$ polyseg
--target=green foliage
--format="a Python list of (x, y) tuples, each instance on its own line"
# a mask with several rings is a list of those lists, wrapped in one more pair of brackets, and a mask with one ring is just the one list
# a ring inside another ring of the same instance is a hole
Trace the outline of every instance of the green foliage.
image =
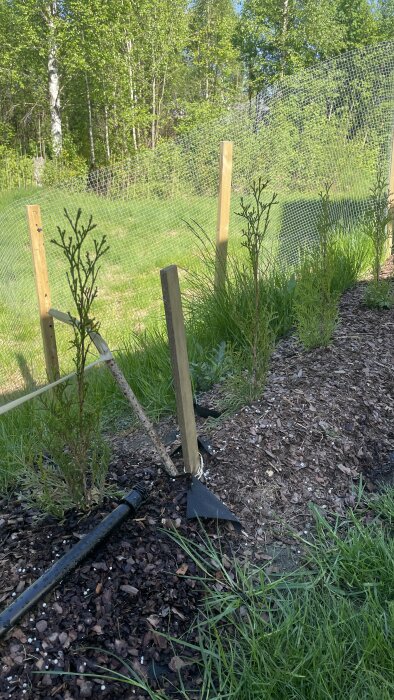
[(394, 302), (394, 294), (390, 280), (381, 280), (381, 266), (388, 252), (390, 232), (389, 225), (392, 221), (393, 217), (390, 205), (390, 199), (393, 195), (389, 191), (386, 179), (381, 168), (377, 170), (375, 181), (370, 191), (370, 202), (364, 217), (363, 224), (365, 235), (370, 239), (373, 250), (373, 263), (372, 267), (373, 279), (367, 286), (364, 298), (365, 304), (371, 308), (388, 309), (392, 307)]
[(193, 358), (190, 362), (190, 370), (193, 392), (194, 393), (206, 391), (214, 385), (223, 381), (232, 369), (230, 360), (225, 341), (222, 341), (218, 346), (210, 351), (208, 351), (198, 343), (193, 344)]
[[(105, 338), (109, 329), (115, 334), (114, 347), (118, 348), (117, 359), (142, 404), (154, 420), (175, 410), (172, 384), (166, 336), (158, 331), (151, 332), (152, 319), (157, 319), (156, 300), (160, 295), (157, 269), (170, 261), (161, 253), (171, 245), (171, 254), (182, 267), (188, 267), (193, 244), (186, 227), (178, 222), (187, 206), (188, 216), (201, 217), (207, 231), (216, 215), (216, 200), (199, 198), (163, 200), (160, 207), (152, 200), (113, 201), (90, 194), (85, 196), (94, 211), (94, 218), (105, 225), (111, 245), (104, 274), (105, 299), (97, 298), (96, 315), (103, 321)], [(198, 272), (185, 278), (185, 300), (189, 357), (197, 391), (209, 388), (210, 382), (223, 381), (226, 385), (227, 407), (251, 400), (251, 332), (256, 290), (248, 249), (241, 246), (236, 224), (243, 218), (233, 216), (227, 279), (224, 289), (215, 294), (213, 287), (215, 258), (213, 246), (204, 237), (205, 253), (203, 264), (194, 268)], [(26, 411), (22, 407), (0, 418), (0, 450), (3, 456), (0, 474), (2, 489), (10, 487), (26, 469), (35, 464), (36, 473), (40, 465), (39, 452), (48, 452), (49, 436), (40, 432), (40, 425), (48, 419), (34, 400)], [(268, 344), (260, 359), (268, 358), (275, 339), (290, 332), (294, 324), (294, 298), (301, 273), (294, 267), (268, 265), (264, 247), (258, 291), (261, 308), (269, 311), (263, 314), (258, 333)], [(371, 240), (360, 227), (351, 230), (336, 224), (330, 236), (330, 252), (333, 267), (332, 290), (335, 295), (352, 285), (360, 274), (370, 267), (373, 257)], [(106, 431), (129, 427), (131, 420), (129, 407), (104, 368), (89, 371), (88, 408), (101, 416), (101, 427)], [(23, 301), (29, 294), (30, 265), (28, 256), (17, 256), (17, 267), (10, 270), (20, 280), (12, 302), (23, 308)], [(67, 299), (66, 277), (56, 255), (58, 247), (49, 245), (47, 253), (56, 299)], [(15, 230), (21, 238), (25, 235), (24, 224), (18, 229), (15, 198), (3, 235), (6, 260), (12, 260), (15, 255)], [(41, 342), (33, 314), (27, 313), (30, 325), (23, 325), (17, 342), (35, 337), (32, 353), (41, 358)], [(133, 282), (142, 297), (131, 296), (128, 269), (121, 258), (125, 235), (133, 262)], [(57, 221), (57, 211), (52, 199), (43, 198), (43, 215), (46, 230), (54, 229)], [(7, 334), (14, 307), (4, 303), (1, 308), (0, 324), (3, 335)], [(65, 359), (70, 330), (61, 326), (57, 337), (61, 357)], [(156, 250), (141, 245), (147, 230), (148, 216), (151, 229), (157, 231)], [(216, 155), (211, 143), (204, 157), (214, 173)], [(295, 202), (302, 212), (302, 207), (316, 206), (314, 198), (305, 197)], [(63, 200), (69, 210), (75, 206), (77, 196), (64, 192)], [(69, 389), (70, 403), (76, 409), (76, 392), (73, 384)], [(276, 229), (267, 239), (267, 249), (279, 236)], [(275, 211), (294, 204), (290, 197), (283, 205), (282, 198)], [(7, 289), (14, 277), (6, 275), (4, 283), (5, 301)], [(130, 337), (130, 324), (141, 330)], [(119, 230), (119, 221), (133, 222)], [(280, 232), (286, 233), (285, 219)], [(199, 163), (203, 174), (203, 157)], [(169, 186), (164, 182), (162, 193)]]
[(268, 368), (268, 361), (272, 344), (272, 339), (270, 331), (270, 322), (272, 314), (272, 310), (264, 304), (264, 296), (260, 294), (261, 288), (260, 280), (269, 265), (266, 260), (266, 248), (272, 208), (276, 202), (277, 194), (273, 193), (269, 200), (264, 202), (264, 197), (268, 183), (261, 178), (253, 182), (251, 189), (252, 201), (246, 203), (242, 196), (240, 201), (241, 211), (237, 213), (242, 219), (241, 244), (246, 249), (249, 261), (249, 268), (243, 267), (242, 275), (249, 283), (247, 287), (252, 287), (252, 295), (253, 311), (245, 320), (249, 326), (249, 330), (245, 329), (245, 337), (249, 337), (251, 363), (250, 367), (251, 399), (256, 398), (259, 391), (262, 387)]
[(391, 279), (380, 279), (378, 282), (374, 281), (369, 282), (366, 288), (364, 296), (364, 303), (368, 308), (385, 309), (391, 309), (394, 305), (394, 291), (393, 284)]
[(175, 399), (172, 382), (172, 374), (170, 358), (168, 350), (168, 340), (164, 331), (153, 329), (139, 333), (133, 333), (130, 340), (125, 344), (124, 351), (120, 358), (120, 365), (130, 382), (137, 397), (154, 420), (158, 420), (160, 416), (168, 414), (175, 410)]
[(331, 223), (329, 209), (330, 197), (329, 193), (330, 187), (326, 185), (325, 191), (320, 194), (321, 202), (321, 213), (317, 224), (318, 234), (318, 242), (310, 253), (304, 253), (297, 279), (294, 308), (297, 331), (300, 339), (306, 349), (330, 345), (338, 317), (339, 290), (334, 288), (335, 263), (333, 253), (331, 233)]
[(0, 190), (11, 190), (20, 187), (26, 188), (34, 184), (33, 171), (33, 162), (30, 157), (17, 154), (12, 148), (0, 144)]
[[(283, 277), (271, 266), (267, 257), (267, 243), (272, 208), (276, 202), (277, 195), (266, 198), (267, 183), (260, 179), (252, 184), (250, 202), (241, 198), (239, 215), (242, 219), (241, 248), (245, 249), (245, 255), (229, 256), (227, 263), (227, 275), (223, 285), (213, 288), (215, 253), (204, 231), (196, 224), (192, 229), (200, 239), (203, 247), (204, 269), (190, 278), (194, 293), (186, 300), (188, 313), (188, 328), (191, 334), (211, 357), (218, 345), (223, 348), (227, 347), (226, 373), (227, 399), (233, 406), (254, 400), (262, 390), (275, 337), (275, 331), (286, 328), (289, 321), (290, 298), (293, 292), (291, 284), (285, 283)], [(278, 305), (279, 314), (277, 319), (274, 303)]]
[(331, 342), (338, 318), (338, 301), (339, 295), (331, 292), (327, 295), (320, 282), (320, 259), (318, 253), (312, 253), (302, 262), (297, 282), (294, 307), (295, 321), (299, 338), (306, 349), (328, 346)]
[(289, 74), (316, 61), (323, 56), (328, 57), (336, 54), (344, 48), (343, 33), (335, 15), (335, 3), (324, 1), (317, 2), (279, 2), (271, 0), (263, 4), (257, 0), (246, 0), (242, 6), (239, 39), (241, 50), (248, 72), (249, 91), (253, 94), (269, 82), (275, 82), (284, 76)]
[[(316, 512), (316, 533), (312, 543), (305, 543), (307, 550), (307, 565), (292, 573), (272, 574), (267, 567), (260, 569), (251, 565), (241, 566), (234, 560), (231, 574), (224, 565), (222, 555), (206, 536), (200, 543), (186, 541), (177, 533), (171, 536), (199, 568), (206, 595), (203, 609), (198, 620), (199, 644), (187, 646), (199, 655), (203, 679), (199, 697), (205, 700), (226, 696), (246, 700), (302, 698), (306, 700), (356, 700), (361, 697), (388, 700), (392, 695), (394, 670), (392, 648), (394, 642), (393, 589), (392, 570), (394, 558), (394, 541), (391, 530), (380, 521), (369, 527), (352, 515), (347, 522), (337, 522), (333, 527)], [(392, 504), (392, 493), (382, 508), (385, 513)], [(218, 570), (220, 574), (221, 588), (217, 589)], [(182, 697), (189, 698), (187, 691), (183, 691)]]
[(67, 136), (63, 140), (63, 147), (61, 157), (51, 159), (47, 158), (44, 163), (42, 184), (48, 186), (52, 186), (70, 179), (80, 177), (86, 177), (88, 172), (86, 161), (76, 151), (75, 146)]
[(0, 492), (4, 493), (15, 484), (21, 473), (29, 469), (34, 463), (40, 438), (40, 413), (37, 407), (37, 402), (29, 402), (1, 417), (0, 424), (0, 448), (2, 456), (0, 467)]
[(349, 49), (355, 49), (372, 43), (376, 40), (377, 30), (377, 22), (373, 7), (368, 0), (339, 0), (337, 3), (337, 14), (338, 22), (344, 34), (344, 40), (345, 46)]
[[(66, 259), (68, 267), (67, 278), (69, 289), (76, 311), (76, 315), (69, 314), (74, 338), (69, 342), (73, 350), (76, 375), (75, 392), (70, 384), (61, 384), (53, 389), (50, 398), (43, 400), (44, 408), (42, 441), (51, 459), (49, 464), (39, 459), (38, 469), (39, 479), (42, 483), (42, 489), (34, 490), (32, 497), (41, 507), (45, 504), (58, 516), (71, 502), (78, 508), (89, 508), (93, 502), (99, 501), (102, 496), (109, 459), (109, 449), (101, 435), (99, 414), (93, 403), (87, 401), (89, 386), (85, 371), (92, 343), (90, 334), (99, 332), (99, 323), (92, 315), (92, 307), (97, 295), (97, 279), (100, 268), (98, 263), (108, 250), (105, 235), (99, 240), (93, 238), (93, 249), (89, 248), (91, 233), (96, 227), (91, 216), (86, 225), (81, 221), (82, 212), (79, 208), (74, 221), (65, 209), (65, 215), (72, 234), (58, 227), (59, 240), (53, 238), (52, 243), (59, 248)], [(47, 497), (53, 486), (52, 498)]]
[[(201, 700), (232, 698), (239, 700), (287, 700), (292, 697), (307, 700), (358, 700), (358, 698), (388, 700), (392, 698), (394, 666), (392, 650), (394, 639), (393, 581), (394, 543), (392, 528), (393, 490), (369, 504), (379, 512), (381, 519), (368, 527), (352, 513), (347, 521), (337, 521), (332, 525), (315, 510), (316, 526), (313, 541), (304, 543), (307, 551), (304, 564), (296, 571), (276, 573), (275, 564), (259, 568), (250, 564), (242, 565), (234, 558), (229, 572), (226, 556), (218, 545), (206, 535), (188, 542), (177, 530), (169, 536), (196, 565), (200, 573), (198, 580), (205, 591), (204, 604), (192, 629), (199, 632), (197, 643), (169, 637), (168, 641), (182, 647), (199, 660), (201, 679), (198, 692)], [(138, 677), (130, 665), (115, 655), (123, 670), (115, 672), (99, 666), (102, 678), (121, 681), (131, 686), (142, 688), (152, 700), (168, 700), (170, 695), (161, 690), (156, 692)], [(176, 686), (170, 689), (185, 700), (193, 699), (196, 693), (186, 688), (180, 674)]]
[(389, 488), (376, 495), (371, 498), (368, 504), (371, 509), (378, 514), (380, 518), (387, 521), (391, 527), (394, 527), (394, 490)]
[[(58, 3), (32, 0), (3, 0), (0, 4), (0, 141), (20, 156), (43, 156), (48, 162), (47, 181), (51, 183), (58, 179), (51, 109), (48, 94), (48, 59), (51, 52), (59, 81), (60, 117), (64, 152), (68, 151), (67, 140), (75, 143), (78, 157), (94, 165), (108, 164), (131, 157), (145, 148), (155, 149), (161, 140), (190, 129), (215, 116), (225, 116), (230, 106), (243, 101), (246, 86), (250, 98), (269, 83), (283, 89), (286, 76), (350, 49), (363, 47), (383, 38), (391, 38), (393, 11), (391, 0), (380, 0), (374, 5), (366, 0), (289, 0), (245, 0), (238, 12), (232, 0), (175, 0), (170, 4), (165, 0), (88, 0), (65, 0)], [(336, 130), (339, 116), (350, 120), (355, 128), (347, 130), (343, 139), (344, 157), (349, 150), (355, 160), (360, 159), (378, 135), (376, 130), (360, 134), (359, 104), (367, 104), (359, 97), (367, 95), (370, 86), (357, 75), (347, 78), (358, 94), (355, 101), (346, 89), (324, 101), (324, 112), (318, 99), (310, 106), (306, 137), (321, 134), (328, 155), (330, 137)], [(73, 159), (65, 158), (65, 176), (79, 168)], [(316, 92), (318, 81), (310, 80), (310, 90)], [(370, 109), (380, 110), (383, 102), (379, 99)], [(313, 171), (319, 157), (307, 161)], [(294, 137), (289, 127), (284, 140)], [(291, 122), (297, 127), (298, 112)], [(327, 127), (324, 132), (319, 128), (324, 121)], [(291, 97), (298, 100), (295, 89)]]
[(373, 274), (375, 283), (378, 284), (380, 279), (381, 266), (387, 249), (389, 235), (388, 226), (392, 219), (392, 214), (389, 207), (389, 200), (393, 195), (389, 192), (387, 182), (383, 172), (382, 168), (378, 168), (374, 183), (370, 190), (370, 203), (365, 213), (363, 224), (365, 233), (370, 239), (372, 243), (374, 251)]
[(192, 85), (195, 85), (196, 97), (212, 104), (217, 104), (226, 100), (231, 100), (232, 95), (239, 95), (238, 86), (241, 70), (240, 58), (233, 39), (236, 31), (237, 17), (232, 0), (192, 0), (190, 15), (190, 39), (189, 50), (192, 63)]
[(214, 290), (212, 279), (203, 273), (195, 274), (191, 282), (196, 291), (192, 298), (185, 299), (187, 314), (187, 326), (189, 338), (194, 338), (193, 345), (197, 342), (209, 358), (215, 356), (216, 350), (224, 342), (226, 350), (223, 366), (219, 364), (204, 371), (205, 377), (210, 374), (216, 377), (223, 372), (225, 379), (226, 406), (235, 407), (252, 401), (262, 389), (275, 337), (274, 333), (275, 321), (270, 296), (262, 280), (259, 285), (259, 315), (257, 321), (254, 293), (254, 287), (250, 271), (235, 260), (229, 260), (226, 285), (220, 290)]
[(373, 250), (370, 239), (365, 234), (361, 226), (351, 228), (348, 226), (338, 225), (333, 227), (330, 243), (330, 254), (332, 258), (334, 271), (331, 286), (332, 291), (340, 294), (355, 285), (362, 274), (367, 272), (371, 265), (373, 257)]

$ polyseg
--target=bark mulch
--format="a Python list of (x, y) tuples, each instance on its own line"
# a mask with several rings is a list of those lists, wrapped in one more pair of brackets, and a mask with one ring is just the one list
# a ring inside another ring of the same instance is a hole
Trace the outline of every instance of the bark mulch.
[[(274, 352), (266, 388), (260, 400), (215, 425), (199, 419), (199, 430), (209, 441), (216, 453), (206, 461), (205, 482), (241, 519), (244, 531), (238, 535), (229, 524), (223, 526), (226, 544), (240, 558), (251, 558), (274, 571), (294, 565), (301, 549), (294, 532), (308, 538), (313, 522), (311, 504), (325, 513), (342, 513), (356, 501), (360, 480), (370, 492), (393, 481), (394, 419), (393, 331), (394, 311), (367, 310), (362, 304), (363, 284), (345, 294), (341, 302), (340, 319), (332, 347), (305, 352), (293, 336), (281, 341)], [(167, 535), (175, 529), (190, 538), (199, 538), (199, 525), (185, 521), (185, 493), (183, 479), (173, 481), (159, 472), (145, 439), (137, 432), (113, 438), (114, 453), (110, 471), (110, 482), (127, 492), (140, 480), (151, 489), (149, 497), (134, 520), (128, 520), (75, 571), (31, 611), (0, 642), (0, 699), (12, 698), (69, 700), (83, 698), (145, 698), (143, 692), (116, 682), (81, 676), (83, 672), (97, 673), (96, 663), (121, 670), (121, 665), (108, 652), (126, 660), (142, 677), (159, 678), (155, 687), (176, 683), (179, 668), (187, 687), (193, 687), (198, 698), (199, 674), (192, 652), (173, 646), (158, 633), (194, 638), (192, 623), (202, 596), (201, 586), (194, 580), (195, 566)], [(53, 562), (118, 504), (108, 500), (87, 517), (71, 512), (62, 523), (25, 508), (19, 499), (0, 502), (0, 608), (6, 607)], [(173, 439), (174, 421), (166, 420), (158, 427), (164, 438)], [(45, 670), (71, 670), (75, 676), (42, 675)], [(218, 391), (204, 397), (214, 405)], [(216, 527), (211, 525), (211, 536), (216, 537)]]

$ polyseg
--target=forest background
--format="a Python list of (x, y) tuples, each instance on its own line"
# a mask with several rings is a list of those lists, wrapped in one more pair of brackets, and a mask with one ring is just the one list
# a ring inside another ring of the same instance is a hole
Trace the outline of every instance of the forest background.
[(33, 183), (49, 184), (156, 149), (160, 142), (191, 130), (233, 110), (238, 105), (299, 70), (347, 51), (391, 39), (394, 35), (394, 0), (249, 0), (236, 4), (230, 0), (57, 0), (0, 0), (0, 190)]

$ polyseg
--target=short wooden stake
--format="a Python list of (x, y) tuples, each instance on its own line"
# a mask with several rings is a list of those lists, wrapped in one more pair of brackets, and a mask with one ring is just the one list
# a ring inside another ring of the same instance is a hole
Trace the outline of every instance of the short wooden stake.
[(160, 272), (171, 358), (176, 397), (178, 423), (180, 429), (185, 470), (194, 474), (199, 471), (200, 460), (198, 451), (197, 436), (194, 412), (184, 322), (177, 266), (172, 265), (159, 271)]
[(216, 243), (215, 277), (214, 284), (215, 290), (219, 290), (224, 286), (226, 274), (230, 211), (232, 172), (232, 164), (233, 144), (229, 141), (222, 141), (220, 145), (219, 193), (217, 222)]
[(60, 377), (59, 366), (54, 324), (52, 317), (48, 313), (49, 309), (51, 305), (49, 284), (43, 233), (40, 208), (38, 205), (29, 205), (27, 208), (28, 225), (29, 229), (35, 281), (44, 351), (46, 369), (49, 381), (54, 381)]

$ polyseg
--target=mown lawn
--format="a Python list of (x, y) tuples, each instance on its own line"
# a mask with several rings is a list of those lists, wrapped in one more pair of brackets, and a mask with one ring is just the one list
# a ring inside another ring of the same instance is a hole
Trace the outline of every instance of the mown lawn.
[[(99, 278), (99, 291), (96, 307), (96, 314), (102, 325), (102, 332), (113, 348), (117, 348), (129, 339), (132, 332), (150, 327), (162, 318), (159, 269), (174, 262), (182, 268), (197, 266), (198, 241), (184, 221), (195, 219), (209, 233), (214, 234), (217, 203), (214, 198), (199, 198), (171, 201), (114, 201), (90, 194), (70, 194), (57, 191), (32, 191), (25, 193), (8, 193), (0, 198), (1, 243), (0, 266), (0, 349), (1, 361), (0, 380), (3, 393), (20, 388), (24, 376), (29, 384), (29, 373), (36, 382), (45, 378), (25, 210), (25, 202), (40, 203), (44, 230), (52, 305), (67, 311), (70, 305), (65, 268), (60, 251), (49, 240), (57, 235), (57, 226), (66, 227), (64, 207), (73, 217), (81, 206), (85, 221), (91, 213), (97, 226), (97, 236), (106, 235), (110, 249), (103, 262)], [(69, 329), (57, 328), (60, 361), (64, 370), (71, 368), (68, 350)]]
[[(98, 284), (99, 292), (95, 308), (104, 334), (112, 348), (117, 349), (128, 343), (131, 334), (163, 323), (163, 314), (159, 273), (161, 267), (175, 263), (182, 269), (201, 270), (200, 253), (201, 245), (188, 224), (200, 232), (204, 231), (213, 242), (216, 228), (217, 197), (200, 196), (128, 201), (114, 200), (88, 192), (76, 193), (59, 190), (32, 188), (0, 194), (0, 397), (22, 388), (44, 380), (45, 376), (25, 209), (27, 203), (38, 203), (41, 208), (46, 247), (52, 306), (69, 310), (70, 299), (66, 279), (66, 269), (60, 252), (50, 241), (57, 233), (57, 227), (66, 228), (64, 208), (74, 217), (80, 207), (86, 220), (91, 214), (97, 226), (97, 236), (106, 235), (110, 250), (103, 260)], [(277, 256), (291, 264), (295, 261), (299, 247), (314, 238), (316, 221), (320, 208), (318, 196), (294, 193), (279, 196), (272, 212), (269, 251), (270, 258)], [(239, 249), (242, 220), (236, 213), (240, 211), (240, 195), (232, 195), (230, 234), (230, 248)], [(57, 331), (61, 368), (68, 372), (72, 363), (68, 350), (69, 330), (58, 326)], [(340, 204), (345, 203), (346, 216), (351, 220), (360, 208), (360, 199), (333, 200), (334, 216), (342, 216)]]

